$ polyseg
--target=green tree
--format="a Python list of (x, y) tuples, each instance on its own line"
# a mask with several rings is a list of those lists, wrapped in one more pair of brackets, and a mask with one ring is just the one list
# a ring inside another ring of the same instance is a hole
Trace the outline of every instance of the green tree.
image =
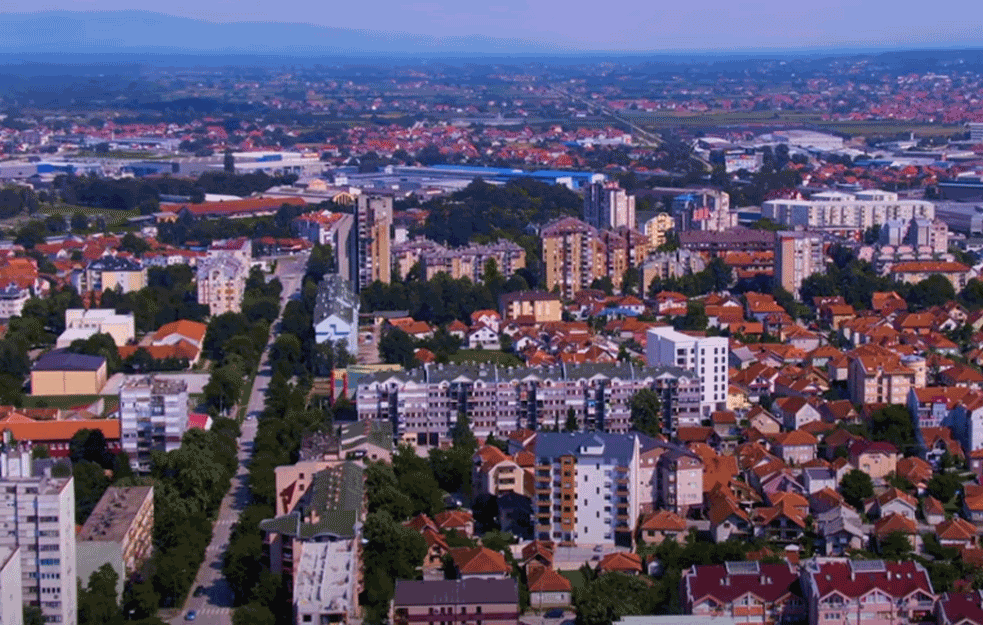
[(962, 481), (956, 473), (936, 473), (930, 480), (927, 485), (927, 489), (930, 495), (943, 503), (947, 503), (951, 502), (962, 488)]
[(894, 531), (877, 539), (878, 553), (885, 558), (892, 560), (900, 560), (909, 559), (912, 553), (912, 547), (907, 535), (899, 531)]
[(580, 428), (574, 409), (570, 406), (567, 410), (566, 417), (564, 425), (564, 432), (578, 432)]
[(379, 342), (379, 353), (385, 363), (398, 364), (408, 369), (417, 366), (415, 358), (415, 347), (412, 339), (407, 333), (400, 329), (396, 328), (384, 333)]
[(110, 479), (106, 476), (103, 467), (93, 462), (84, 460), (74, 464), (73, 469), (76, 506), (75, 508), (76, 524), (82, 525), (88, 517), (110, 484)]
[(232, 365), (226, 365), (213, 370), (208, 382), (203, 389), (206, 403), (216, 414), (226, 414), (239, 401), (243, 385), (243, 376), (239, 367)]
[(870, 432), (872, 440), (892, 443), (895, 447), (903, 452), (907, 450), (914, 450), (918, 444), (916, 439), (914, 427), (910, 413), (904, 404), (891, 404), (875, 411), (871, 416)]
[(119, 580), (119, 576), (109, 563), (103, 565), (90, 576), (87, 586), (79, 591), (78, 598), (78, 625), (95, 625), (118, 624), (122, 623), (119, 605), (117, 599), (117, 584)]
[(655, 607), (650, 586), (644, 579), (615, 572), (603, 575), (588, 583), (575, 594), (574, 602), (577, 610), (577, 625), (608, 625), (626, 615), (645, 614), (651, 613)]
[(232, 621), (233, 625), (276, 625), (277, 621), (276, 617), (271, 610), (267, 607), (258, 603), (253, 602), (234, 610), (232, 617)]
[(235, 158), (232, 150), (227, 148), (224, 153), (223, 168), (225, 172), (231, 174), (235, 174)]
[(631, 416), (631, 421), (633, 429), (649, 436), (657, 436), (661, 434), (663, 418), (661, 398), (654, 389), (644, 388), (635, 393), (630, 400)]
[(44, 618), (40, 607), (25, 604), (22, 611), (23, 621), (24, 625), (44, 625)]
[(87, 229), (89, 225), (88, 217), (82, 211), (75, 211), (71, 217), (71, 229), (77, 232), (82, 231)]
[(907, 294), (906, 299), (910, 308), (917, 310), (943, 305), (956, 299), (955, 289), (950, 281), (940, 274), (933, 274), (916, 284), (912, 285)]
[(69, 456), (74, 465), (86, 460), (95, 463), (106, 469), (113, 468), (114, 457), (109, 453), (104, 433), (98, 429), (82, 429), (73, 435), (69, 443)]
[(709, 319), (705, 311), (705, 305), (701, 302), (691, 301), (687, 303), (687, 311), (685, 315), (676, 319), (674, 322), (677, 330), (703, 331), (707, 329), (709, 323)]
[(844, 475), (840, 485), (840, 491), (846, 502), (857, 509), (861, 509), (865, 500), (873, 496), (873, 483), (869, 475), (857, 469), (855, 469)]
[(155, 616), (160, 604), (160, 596), (157, 592), (151, 579), (130, 582), (124, 589), (123, 602), (123, 613), (127, 615), (130, 620), (139, 620)]

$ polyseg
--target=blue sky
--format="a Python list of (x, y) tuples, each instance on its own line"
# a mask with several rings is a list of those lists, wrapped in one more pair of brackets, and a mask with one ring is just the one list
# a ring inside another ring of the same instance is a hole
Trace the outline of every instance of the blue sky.
[(976, 0), (935, 0), (929, 4), (900, 0), (830, 0), (814, 2), (795, 0), (755, 0), (740, 2), (713, 0), (694, 2), (663, 0), (487, 0), (477, 3), (455, 0), (374, 0), (370, 2), (335, 2), (320, 0), (176, 0), (139, 6), (128, 0), (3, 0), (4, 11), (23, 12), (50, 10), (129, 10), (142, 8), (174, 15), (218, 22), (243, 21), (299, 22), (328, 26), (442, 36), (482, 35), (492, 37), (529, 39), (573, 49), (642, 51), (651, 50), (716, 50), (850, 48), (909, 48), (913, 47), (983, 45), (979, 23), (983, 15), (983, 4)]

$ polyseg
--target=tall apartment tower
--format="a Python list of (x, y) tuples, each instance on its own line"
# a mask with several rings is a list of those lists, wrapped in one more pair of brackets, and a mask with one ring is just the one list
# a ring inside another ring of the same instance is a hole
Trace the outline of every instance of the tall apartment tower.
[(815, 273), (824, 271), (823, 239), (821, 235), (817, 233), (801, 231), (780, 231), (775, 234), (775, 276), (777, 284), (790, 293), (797, 295), (804, 279)]
[(131, 465), (135, 470), (143, 472), (149, 471), (151, 450), (168, 452), (179, 448), (188, 423), (188, 391), (186, 382), (178, 380), (167, 380), (151, 375), (127, 376), (119, 388), (119, 413), (122, 448), (129, 456)]
[(729, 343), (727, 337), (700, 337), (684, 334), (668, 327), (658, 327), (647, 330), (646, 356), (649, 366), (671, 366), (690, 371), (700, 379), (700, 409), (703, 417), (708, 418), (712, 412), (726, 409), (728, 386), (728, 369)]
[(393, 197), (374, 195), (361, 195), (357, 198), (355, 218), (355, 227), (352, 231), (356, 253), (355, 262), (351, 265), (352, 281), (359, 292), (376, 280), (386, 283), (391, 282), (391, 230), (393, 222)]
[(545, 286), (548, 291), (558, 287), (561, 297), (572, 298), (578, 291), (589, 288), (594, 279), (606, 275), (605, 247), (596, 228), (583, 221), (570, 217), (565, 217), (550, 223), (543, 227), (540, 233), (543, 247), (543, 257), (545, 268)]
[[(76, 539), (75, 532), (75, 502), (73, 478), (52, 478), (49, 472), (39, 476), (34, 475), (29, 448), (0, 451), (0, 552), (18, 550), (20, 558), (20, 594), (24, 605), (33, 605), (40, 608), (45, 622), (66, 625), (77, 625)], [(7, 566), (0, 555), (0, 565), (6, 570)], [(0, 594), (7, 590), (5, 582), (0, 589)]]
[(635, 198), (627, 193), (614, 182), (593, 183), (585, 191), (583, 210), (584, 221), (598, 229), (614, 229), (624, 226), (634, 230), (636, 223)]

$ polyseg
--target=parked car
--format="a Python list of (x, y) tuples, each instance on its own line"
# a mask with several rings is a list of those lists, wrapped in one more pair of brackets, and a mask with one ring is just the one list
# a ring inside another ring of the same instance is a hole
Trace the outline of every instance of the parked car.
[(190, 610), (186, 613), (185, 617), (185, 621), (194, 621), (196, 618), (197, 614), (196, 610)]
[(560, 608), (553, 608), (548, 610), (544, 613), (545, 618), (553, 619), (562, 618), (564, 615), (564, 610)]

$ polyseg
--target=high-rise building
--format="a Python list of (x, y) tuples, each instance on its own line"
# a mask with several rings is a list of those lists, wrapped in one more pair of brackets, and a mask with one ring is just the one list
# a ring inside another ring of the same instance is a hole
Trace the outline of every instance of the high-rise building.
[(148, 471), (150, 467), (150, 452), (154, 450), (168, 452), (179, 448), (188, 423), (188, 396), (187, 383), (179, 380), (169, 380), (150, 375), (127, 376), (119, 388), (119, 413), (122, 448), (129, 455), (131, 466), (137, 471)]
[(713, 411), (726, 410), (728, 387), (728, 372), (729, 342), (726, 337), (701, 337), (684, 334), (668, 327), (658, 327), (647, 330), (646, 354), (649, 367), (675, 367), (692, 372), (700, 382), (700, 409), (702, 414), (706, 419)]
[(894, 220), (908, 221), (914, 218), (933, 220), (935, 216), (935, 206), (931, 201), (899, 198), (897, 193), (879, 190), (867, 190), (853, 194), (836, 191), (826, 191), (813, 194), (809, 200), (795, 199), (780, 199), (765, 201), (762, 205), (762, 216), (789, 227), (800, 227), (847, 236), (859, 236), (868, 228)]
[(391, 282), (391, 230), (393, 222), (393, 197), (376, 195), (361, 195), (357, 198), (355, 218), (355, 228), (351, 231), (355, 241), (353, 247), (356, 251), (356, 256), (351, 267), (353, 282), (359, 291), (375, 281), (386, 283)]
[(547, 224), (541, 231), (545, 269), (545, 288), (551, 291), (557, 287), (562, 297), (571, 298), (579, 291), (590, 287), (594, 279), (607, 275), (605, 247), (596, 228), (585, 222), (571, 217), (565, 217)]
[(675, 221), (675, 228), (680, 232), (693, 230), (700, 231), (719, 232), (735, 227), (737, 223), (737, 214), (730, 212), (729, 195), (725, 192), (713, 189), (692, 189), (673, 197), (671, 208), (672, 215)]
[(0, 546), (0, 625), (23, 625), (23, 614), (21, 557), (19, 547)]
[[(40, 607), (45, 622), (66, 625), (77, 625), (75, 501), (73, 477), (52, 478), (49, 471), (35, 476), (30, 451), (27, 447), (0, 452), (0, 550), (20, 548), (21, 594), (23, 603)], [(0, 586), (0, 593), (6, 593), (6, 583)]]
[(553, 433), (539, 432), (535, 444), (536, 455), (534, 521), (536, 539), (558, 542), (631, 546), (634, 524), (639, 514), (638, 494), (635, 486), (638, 482), (640, 450), (640, 441), (637, 434), (614, 434), (595, 432), (567, 433)]
[(598, 229), (612, 229), (622, 227), (634, 229), (636, 222), (635, 197), (628, 194), (614, 182), (598, 183), (590, 184), (585, 191), (583, 210), (584, 221)]
[(804, 279), (815, 273), (823, 272), (825, 268), (824, 264), (823, 243), (822, 235), (817, 233), (801, 231), (781, 231), (775, 233), (775, 276), (777, 284), (790, 293), (797, 295)]
[(215, 316), (228, 312), (240, 312), (252, 256), (252, 244), (248, 238), (238, 238), (213, 244), (208, 251), (207, 256), (197, 262), (197, 296), (198, 302), (209, 306), (210, 315)]

